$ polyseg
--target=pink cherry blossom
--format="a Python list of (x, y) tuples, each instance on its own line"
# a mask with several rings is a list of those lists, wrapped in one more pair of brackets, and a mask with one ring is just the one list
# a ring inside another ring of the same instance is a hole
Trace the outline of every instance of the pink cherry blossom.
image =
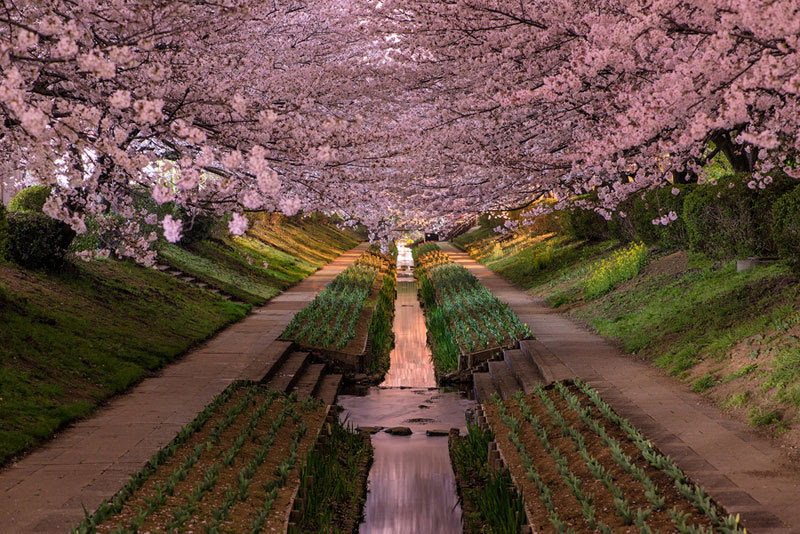
[(247, 230), (249, 226), (249, 223), (246, 217), (245, 217), (239, 213), (234, 213), (231, 220), (228, 225), (230, 233), (234, 235), (243, 235)]
[(163, 218), (162, 222), (164, 237), (167, 241), (173, 243), (177, 242), (181, 239), (182, 227), (182, 221), (173, 219), (172, 215), (167, 215)]

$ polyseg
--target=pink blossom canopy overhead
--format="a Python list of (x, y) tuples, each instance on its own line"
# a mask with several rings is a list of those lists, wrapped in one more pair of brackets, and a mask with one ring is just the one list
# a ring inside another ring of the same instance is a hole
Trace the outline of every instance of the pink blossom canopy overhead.
[[(577, 194), (595, 190), (594, 209), (607, 216), (622, 199), (639, 190), (687, 180), (703, 180), (703, 165), (717, 152), (737, 170), (754, 172), (753, 183), (763, 187), (775, 167), (797, 176), (794, 163), (800, 143), (800, 4), (795, 0), (604, 0), (600, 1), (408, 0), (303, 2), (232, 0), (5, 0), (0, 29), (0, 134), (5, 178), (55, 186), (44, 211), (83, 232), (90, 220), (102, 237), (101, 256), (112, 252), (152, 264), (157, 232), (174, 242), (200, 214), (233, 214), (228, 226), (235, 235), (247, 231), (246, 211), (267, 209), (292, 214), (315, 211), (338, 214), (348, 224), (362, 222), (382, 239), (412, 226), (443, 227), (476, 213), (529, 205), (543, 194), (554, 195), (560, 208)], [(181, 207), (181, 215), (156, 215), (166, 201)]]

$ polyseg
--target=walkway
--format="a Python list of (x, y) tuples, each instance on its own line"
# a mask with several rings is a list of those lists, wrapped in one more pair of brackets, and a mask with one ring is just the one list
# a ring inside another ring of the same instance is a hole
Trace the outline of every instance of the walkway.
[(507, 303), (531, 328), (537, 339), (564, 362), (574, 374), (597, 388), (614, 409), (640, 428), (656, 446), (675, 460), (680, 467), (732, 513), (738, 513), (750, 533), (800, 533), (800, 468), (787, 463), (785, 455), (767, 440), (758, 436), (744, 424), (734, 420), (686, 388), (685, 384), (667, 376), (648, 363), (620, 351), (603, 338), (590, 332), (485, 267), (447, 243), (439, 243), (453, 260), (463, 265), (500, 299)]
[(281, 333), (294, 314), (305, 306), (331, 280), (358, 257), (369, 245), (361, 244), (254, 311), (250, 316), (228, 328), (155, 376), (146, 379), (128, 393), (112, 400), (91, 417), (72, 426), (42, 447), (0, 473), (0, 515), (3, 519), (2, 533), (65, 532), (83, 517), (83, 507), (92, 512), (102, 500), (111, 496), (159, 449), (171, 440), (181, 427), (192, 420), (198, 412), (230, 383), (240, 377), (245, 370)]

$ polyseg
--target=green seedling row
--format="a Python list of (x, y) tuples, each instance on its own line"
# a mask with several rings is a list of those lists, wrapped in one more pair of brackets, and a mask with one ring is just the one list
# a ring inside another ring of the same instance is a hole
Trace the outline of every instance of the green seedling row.
[(282, 337), (294, 340), (307, 346), (319, 347), (334, 350), (343, 350), (356, 335), (356, 329), (363, 308), (386, 261), (384, 257), (372, 251), (366, 251), (352, 264), (341, 273), (307, 306), (295, 315), (283, 332)]
[[(433, 341), (433, 354), (438, 370), (448, 373), (457, 367), (459, 354), (467, 354), (487, 349), (513, 345), (517, 340), (531, 337), (530, 330), (507, 305), (499, 300), (466, 269), (452, 261), (431, 242), (417, 248), (418, 267), (415, 271), (420, 283), (420, 292), (426, 307), (426, 318)], [(420, 248), (428, 251), (420, 254)]]
[[(722, 514), (701, 488), (691, 482), (669, 458), (656, 451), (638, 429), (614, 412), (598, 393), (583, 382), (577, 381), (574, 389), (563, 383), (556, 383), (552, 389), (539, 386), (530, 396), (518, 392), (513, 401), (502, 402), (496, 394), (493, 400), (500, 420), (525, 472), (525, 477), (537, 487), (539, 504), (548, 513), (548, 522), (557, 533), (590, 531), (610, 534), (619, 522), (644, 534), (656, 531), (650, 519), (657, 514), (671, 521), (670, 530), (684, 534), (700, 534), (712, 532), (705, 521), (697, 522), (703, 516), (713, 524), (713, 531), (725, 534), (744, 533), (738, 517)], [(553, 498), (555, 488), (545, 483), (541, 471), (544, 465), (537, 465), (531, 455), (536, 448), (550, 456), (561, 482), (573, 495), (582, 517), (564, 518)], [(695, 507), (697, 514), (684, 513), (675, 506), (667, 509), (666, 487), (660, 487), (642, 465), (664, 472), (669, 477), (678, 493)], [(597, 482), (601, 483), (601, 489), (608, 492), (613, 503), (614, 521), (597, 507)], [(609, 433), (610, 426), (617, 426), (640, 452), (633, 458), (620, 441)], [(557, 438), (568, 438), (572, 448), (586, 469), (578, 469), (574, 459), (570, 461), (565, 449), (559, 450), (553, 440)], [(625, 472), (635, 484), (625, 486), (612, 472), (612, 468)], [(645, 495), (647, 506), (631, 504), (631, 492)], [(598, 444), (608, 452), (602, 461), (591, 450), (597, 451)], [(568, 422), (568, 411), (576, 413), (581, 425)], [(521, 437), (523, 430), (536, 436), (535, 442), (526, 441)], [(522, 417), (515, 417), (509, 410), (515, 403)], [(547, 416), (534, 415), (533, 405)], [(586, 396), (582, 397), (575, 392), (581, 392)]]
[[(160, 450), (141, 471), (133, 475), (130, 482), (111, 499), (103, 503), (71, 531), (81, 533), (101, 532), (132, 533), (154, 530), (170, 532), (201, 531), (207, 534), (232, 531), (226, 523), (237, 511), (237, 504), (248, 503), (241, 511), (250, 522), (249, 532), (260, 532), (271, 513), (278, 513), (272, 507), (279, 489), (285, 486), (298, 460), (298, 447), (307, 430), (304, 416), (324, 411), (324, 407), (315, 399), (298, 400), (296, 393), (289, 396), (265, 387), (244, 382), (235, 382), (221, 394), (167, 446)], [(284, 457), (270, 477), (262, 468), (265, 461), (280, 454)], [(281, 432), (291, 434), (291, 444), (276, 450), (273, 445)], [(144, 484), (157, 472), (160, 482), (153, 484)], [(192, 439), (198, 432), (207, 428), (205, 435), (197, 439)], [(252, 485), (260, 470), (261, 485)], [(168, 461), (180, 454), (178, 463)], [(183, 482), (188, 479), (195, 481), (188, 485)], [(221, 486), (224, 473), (226, 482)]]

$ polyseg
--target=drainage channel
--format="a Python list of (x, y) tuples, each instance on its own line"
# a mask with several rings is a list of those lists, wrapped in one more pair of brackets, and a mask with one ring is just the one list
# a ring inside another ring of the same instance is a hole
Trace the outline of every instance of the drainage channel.
[[(461, 513), (453, 471), (449, 459), (447, 433), (450, 428), (459, 428), (462, 433), (466, 431), (465, 412), (476, 404), (459, 392), (437, 388), (430, 352), (427, 346), (425, 320), (417, 298), (417, 284), (413, 276), (413, 262), (410, 249), (401, 245), (398, 249), (398, 273), (394, 323), (395, 345), (390, 357), (390, 368), (382, 385), (368, 389), (365, 395), (339, 395), (338, 404), (345, 408), (341, 416), (357, 427), (373, 427), (374, 462), (369, 475), (369, 491), (365, 508), (365, 519), (360, 528), (360, 534), (387, 533), (462, 533)], [(411, 430), (411, 435), (399, 435), (406, 428)], [(388, 433), (386, 429), (395, 429), (398, 434)]]

